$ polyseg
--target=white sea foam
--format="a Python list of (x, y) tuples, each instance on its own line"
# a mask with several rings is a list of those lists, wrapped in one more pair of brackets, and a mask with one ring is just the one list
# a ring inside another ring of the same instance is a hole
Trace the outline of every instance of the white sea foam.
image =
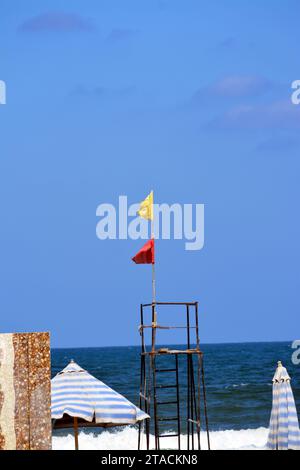
[[(262, 427), (255, 429), (236, 430), (214, 431), (210, 431), (211, 448), (214, 450), (263, 450), (267, 442), (268, 430)], [(90, 432), (81, 431), (79, 435), (79, 448), (82, 450), (136, 450), (138, 436), (137, 429), (132, 427), (128, 427), (115, 431), (104, 431), (97, 435)], [(74, 450), (74, 438), (71, 433), (66, 436), (53, 436), (53, 450)], [(176, 449), (177, 445), (177, 438), (171, 437), (160, 440), (167, 449)], [(201, 440), (203, 449), (207, 448), (206, 434), (201, 432)], [(186, 448), (186, 437), (182, 434), (182, 449)], [(150, 445), (153, 449), (154, 439), (151, 435)], [(145, 444), (145, 439), (143, 436), (143, 448)]]
[(242, 383), (238, 384), (234, 384), (226, 386), (225, 389), (238, 388), (246, 387), (249, 386), (249, 383)]

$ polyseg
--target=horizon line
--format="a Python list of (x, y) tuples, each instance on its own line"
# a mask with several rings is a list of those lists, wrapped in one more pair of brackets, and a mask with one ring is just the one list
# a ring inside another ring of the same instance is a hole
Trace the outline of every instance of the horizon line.
[[(235, 344), (233, 345), (244, 344), (259, 344), (282, 343), (293, 343), (294, 340), (274, 340), (276, 341), (268, 340), (263, 341), (244, 341), (222, 342), (208, 342), (200, 343), (200, 349), (202, 344), (203, 346), (210, 345), (230, 345)], [(94, 349), (117, 348), (142, 347), (138, 344), (133, 344), (129, 345), (114, 345), (108, 346), (110, 345), (104, 346), (70, 346), (62, 347), (64, 346), (55, 347), (51, 347), (50, 350), (67, 349)], [(157, 346), (182, 346), (186, 343), (169, 343), (167, 344), (163, 343), (161, 344), (157, 344)], [(151, 346), (151, 344), (147, 344), (146, 346)], [(194, 344), (196, 343), (192, 343), (192, 345)]]

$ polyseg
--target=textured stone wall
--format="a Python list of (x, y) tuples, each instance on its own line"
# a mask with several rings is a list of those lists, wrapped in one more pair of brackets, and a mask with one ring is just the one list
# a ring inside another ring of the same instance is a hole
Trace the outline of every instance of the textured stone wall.
[(12, 334), (0, 334), (0, 450), (44, 450), (51, 449), (51, 419), (50, 408), (51, 404), (50, 341), (48, 333), (17, 333)]

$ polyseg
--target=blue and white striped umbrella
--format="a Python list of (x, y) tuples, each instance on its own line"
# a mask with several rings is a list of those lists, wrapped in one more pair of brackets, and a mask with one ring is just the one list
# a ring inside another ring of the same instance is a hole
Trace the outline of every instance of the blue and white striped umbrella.
[(52, 419), (58, 419), (62, 418), (64, 414), (74, 417), (81, 418), (89, 422), (95, 421), (98, 424), (110, 424), (121, 425), (132, 424), (150, 417), (130, 402), (124, 397), (113, 390), (102, 382), (91, 375), (72, 360), (68, 366), (55, 376), (51, 382), (51, 409)]
[(300, 450), (300, 435), (298, 418), (292, 389), (290, 383), (291, 379), (286, 369), (282, 365), (280, 361), (273, 379), (273, 403), (271, 415), (267, 448), (271, 450)]

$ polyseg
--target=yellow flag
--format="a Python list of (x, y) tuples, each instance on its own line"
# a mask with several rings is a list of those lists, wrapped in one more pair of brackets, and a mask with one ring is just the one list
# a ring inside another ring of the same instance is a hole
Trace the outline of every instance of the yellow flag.
[(152, 220), (153, 220), (153, 191), (151, 191), (151, 192), (140, 205), (140, 209), (137, 212), (139, 216), (145, 219)]

